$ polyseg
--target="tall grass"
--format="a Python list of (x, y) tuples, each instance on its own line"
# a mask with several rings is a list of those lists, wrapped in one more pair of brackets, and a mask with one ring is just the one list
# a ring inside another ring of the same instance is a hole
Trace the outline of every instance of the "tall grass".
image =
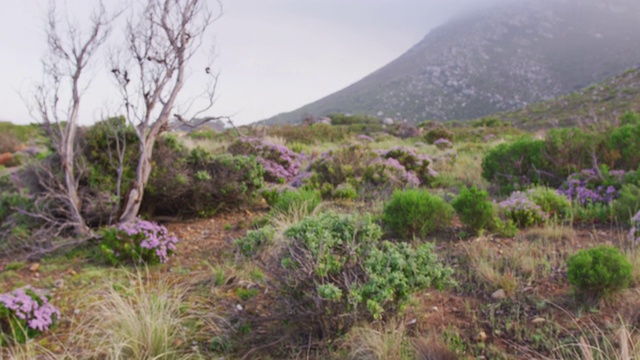
[(189, 357), (180, 351), (179, 345), (185, 342), (185, 332), (184, 327), (185, 317), (181, 308), (186, 289), (179, 284), (175, 284), (163, 279), (150, 279), (148, 271), (139, 271), (130, 274), (124, 284), (108, 282), (99, 295), (97, 302), (87, 310), (85, 320), (80, 327), (85, 334), (84, 346), (94, 350), (93, 357), (108, 359), (184, 359)]

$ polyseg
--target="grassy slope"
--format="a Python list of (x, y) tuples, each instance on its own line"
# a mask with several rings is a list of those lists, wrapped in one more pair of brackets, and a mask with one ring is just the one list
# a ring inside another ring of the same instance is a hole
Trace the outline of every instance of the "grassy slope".
[(553, 127), (563, 127), (588, 124), (598, 121), (613, 121), (623, 114), (629, 111), (640, 111), (640, 65), (605, 81), (585, 88), (580, 91), (555, 99), (536, 103), (514, 111), (495, 114), (498, 118), (512, 123), (518, 127), (530, 130)]

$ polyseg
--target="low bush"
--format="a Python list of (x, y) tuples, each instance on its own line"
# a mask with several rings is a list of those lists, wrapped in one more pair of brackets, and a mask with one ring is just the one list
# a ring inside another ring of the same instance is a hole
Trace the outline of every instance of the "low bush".
[[(394, 190), (399, 188), (416, 187), (420, 185), (420, 180), (415, 171), (409, 170), (398, 160), (389, 155), (385, 158), (385, 153), (379, 154), (360, 144), (343, 147), (326, 153), (311, 164), (310, 170), (315, 173), (305, 180), (307, 186), (320, 190), (323, 197), (332, 197), (335, 189), (342, 184), (347, 183), (352, 185), (360, 197), (365, 198), (371, 197), (382, 198), (386, 197)], [(412, 163), (408, 159), (406, 163), (411, 167), (425, 174), (429, 174), (428, 162), (418, 161), (418, 157), (413, 159), (417, 162)]]
[(509, 198), (499, 203), (500, 208), (508, 219), (512, 220), (519, 228), (524, 228), (540, 224), (546, 220), (547, 215), (541, 208), (528, 198), (526, 194), (521, 192), (514, 192)]
[(615, 159), (615, 167), (619, 169), (630, 170), (636, 169), (640, 164), (640, 123), (629, 123), (613, 129), (608, 139), (607, 149), (614, 154), (618, 156)]
[(348, 183), (342, 183), (336, 187), (333, 191), (332, 196), (334, 199), (351, 200), (356, 199), (358, 195), (356, 188), (352, 184)]
[(613, 203), (613, 213), (614, 217), (618, 222), (625, 223), (637, 213), (640, 209), (640, 186), (632, 184), (624, 184), (619, 192), (619, 196)]
[(453, 141), (454, 134), (443, 126), (438, 126), (426, 132), (424, 137), (425, 141), (429, 144), (433, 144), (440, 139), (444, 139), (449, 141)]
[(499, 187), (501, 193), (507, 194), (515, 190), (523, 190), (531, 185), (544, 184), (546, 178), (540, 170), (545, 170), (546, 162), (543, 152), (545, 141), (526, 138), (521, 138), (513, 143), (506, 143), (498, 145), (487, 153), (482, 162), (482, 177)]
[(448, 139), (440, 138), (433, 143), (438, 149), (442, 150), (447, 149), (453, 147), (453, 143), (449, 140)]
[(297, 175), (300, 170), (301, 165), (300, 160), (300, 155), (283, 145), (276, 145), (267, 143), (257, 138), (242, 138), (237, 140), (229, 146), (228, 152), (235, 155), (255, 156), (265, 169), (264, 175), (266, 181), (276, 183), (285, 183), (290, 181)]
[(25, 214), (34, 211), (35, 207), (33, 195), (29, 188), (29, 179), (28, 171), (21, 171), (8, 176), (0, 176), (0, 253), (7, 253), (13, 251), (18, 251), (27, 249), (32, 238), (32, 231), (41, 225), (37, 218)]
[(432, 182), (437, 173), (431, 168), (432, 160), (429, 156), (416, 153), (414, 149), (403, 147), (395, 147), (381, 153), (381, 157), (385, 159), (395, 159), (403, 166), (405, 170), (415, 173), (420, 181), (421, 184), (426, 185)]
[(568, 268), (567, 273), (569, 281), (581, 295), (592, 296), (598, 298), (608, 296), (616, 292), (627, 288), (632, 278), (632, 266), (626, 257), (615, 247), (602, 245), (598, 247), (584, 250), (580, 250), (577, 254), (571, 256), (567, 261)]
[(541, 208), (548, 216), (552, 217), (556, 216), (560, 218), (564, 218), (570, 214), (572, 205), (568, 198), (554, 190), (550, 188), (538, 186), (528, 190), (526, 193), (526, 197)]
[(50, 329), (55, 323), (60, 316), (60, 311), (49, 302), (49, 298), (44, 295), (43, 291), (29, 287), (24, 287), (13, 291), (9, 293), (0, 294), (0, 346), (16, 342), (23, 343), (27, 340), (36, 336)]
[(135, 221), (128, 223), (121, 224), (107, 228), (102, 233), (102, 240), (100, 246), (100, 254), (105, 260), (113, 265), (131, 263), (138, 264), (142, 263), (149, 264), (163, 263), (167, 262), (175, 250), (178, 239), (174, 236), (170, 236), (167, 229), (163, 226), (153, 222), (137, 219)]
[(586, 130), (578, 127), (573, 128), (551, 129), (546, 136), (544, 151), (545, 156), (549, 163), (546, 171), (555, 176), (547, 178), (549, 186), (558, 187), (571, 174), (593, 167), (593, 155), (603, 163), (611, 163), (613, 160), (613, 156), (605, 147), (606, 134), (599, 132)]
[(407, 243), (397, 244), (381, 240), (382, 230), (370, 217), (325, 213), (318, 216), (307, 218), (286, 230), (285, 235), (290, 243), (276, 263), (281, 264), (280, 275), (274, 278), (280, 279), (285, 309), (290, 316), (290, 324), (299, 328), (304, 337), (317, 336), (331, 338), (343, 334), (358, 322), (377, 319), (385, 319), (396, 314), (407, 302), (413, 293), (429, 287), (440, 288), (448, 283), (451, 271), (438, 261), (430, 243), (415, 248)]
[(244, 237), (239, 238), (235, 240), (235, 245), (239, 252), (244, 256), (248, 258), (252, 257), (258, 253), (264, 246), (270, 243), (273, 239), (275, 234), (274, 230), (271, 227), (267, 226), (256, 230), (252, 230), (248, 231)]
[(457, 198), (453, 200), (452, 205), (461, 221), (468, 227), (471, 232), (478, 234), (487, 229), (491, 229), (494, 225), (495, 221), (494, 209), (487, 192), (483, 190), (479, 190), (476, 186), (472, 186), (470, 189), (466, 187), (462, 188)]
[(288, 214), (301, 208), (304, 208), (305, 213), (309, 214), (321, 203), (321, 196), (318, 190), (300, 189), (298, 190), (286, 190), (282, 191), (272, 206), (272, 212), (275, 213)]
[(618, 189), (624, 177), (624, 171), (609, 171), (605, 166), (601, 169), (584, 169), (581, 171), (570, 175), (565, 183), (559, 190), (564, 196), (580, 205), (594, 204), (596, 203), (605, 204), (609, 203), (619, 196)]
[(632, 227), (629, 233), (629, 237), (634, 244), (635, 246), (640, 245), (640, 211), (638, 211), (630, 220)]
[(410, 189), (403, 191), (395, 191), (392, 196), (391, 200), (385, 204), (383, 212), (383, 222), (388, 229), (406, 239), (416, 236), (423, 238), (437, 230), (441, 230), (449, 226), (455, 210), (441, 198), (432, 194), (428, 190)]
[(196, 148), (188, 152), (184, 150), (175, 150), (165, 145), (159, 145), (156, 150), (155, 165), (145, 192), (141, 209), (142, 213), (156, 215), (190, 217), (197, 216), (201, 217), (210, 216), (221, 210), (231, 210), (252, 204), (256, 199), (259, 191), (264, 185), (264, 169), (254, 157), (242, 156), (234, 156), (227, 154), (213, 155), (201, 148)]

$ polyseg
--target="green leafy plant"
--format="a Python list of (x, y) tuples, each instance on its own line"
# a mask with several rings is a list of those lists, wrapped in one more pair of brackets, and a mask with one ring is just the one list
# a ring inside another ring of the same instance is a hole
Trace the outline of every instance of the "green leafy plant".
[(470, 188), (465, 187), (461, 190), (459, 195), (452, 203), (452, 205), (461, 220), (473, 233), (478, 234), (483, 230), (492, 228), (495, 222), (495, 218), (493, 206), (489, 200), (488, 193), (483, 190), (479, 190), (475, 185)]
[(450, 224), (455, 210), (441, 198), (432, 194), (428, 190), (414, 189), (394, 192), (390, 201), (385, 204), (383, 212), (383, 223), (392, 231), (402, 236), (403, 238), (408, 239), (414, 236), (424, 237), (438, 230), (446, 228)]
[(581, 294), (591, 296), (598, 298), (607, 296), (619, 291), (627, 288), (632, 278), (633, 268), (627, 258), (615, 247), (602, 245), (591, 249), (581, 250), (576, 254), (571, 256), (567, 261), (568, 268), (567, 273), (569, 281)]
[(312, 334), (320, 333), (329, 336), (339, 335), (361, 320), (383, 319), (393, 315), (405, 305), (413, 293), (431, 286), (439, 288), (449, 283), (450, 270), (442, 265), (437, 259), (431, 244), (414, 247), (407, 243), (396, 243), (381, 241), (382, 231), (370, 216), (359, 217), (351, 215), (343, 215), (329, 212), (305, 219), (284, 231), (289, 244), (282, 253), (280, 259), (281, 268), (276, 276), (282, 283), (281, 290), (287, 297), (289, 305), (285, 311), (296, 314), (298, 321), (291, 321)]
[(264, 246), (268, 244), (272, 241), (275, 234), (274, 230), (271, 227), (267, 226), (256, 230), (252, 230), (248, 231), (244, 237), (239, 238), (235, 240), (235, 245), (242, 255), (246, 257), (251, 257), (257, 254), (260, 249)]

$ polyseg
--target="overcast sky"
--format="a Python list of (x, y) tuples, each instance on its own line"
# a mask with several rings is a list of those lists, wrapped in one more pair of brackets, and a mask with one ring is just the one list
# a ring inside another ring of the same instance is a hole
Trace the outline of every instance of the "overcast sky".
[[(433, 28), (473, 4), (477, 4), (479, 0), (223, 0), (224, 14), (213, 26), (217, 56), (213, 66), (220, 72), (217, 103), (208, 115), (230, 115), (238, 123), (243, 124), (267, 118), (281, 112), (290, 111), (343, 88), (390, 62), (423, 38)], [(28, 99), (34, 85), (41, 77), (41, 58), (45, 51), (43, 22), (48, 4), (47, 0), (0, 0), (0, 67), (2, 74), (0, 81), (0, 120), (27, 123), (33, 121), (22, 98)], [(90, 75), (93, 80), (81, 106), (82, 123), (90, 123), (100, 118), (107, 108), (113, 108), (116, 100), (108, 95), (112, 86), (104, 59), (97, 59)], [(96, 0), (57, 0), (59, 7), (67, 6), (70, 16), (87, 17)], [(186, 87), (182, 95), (189, 96), (202, 92), (201, 84), (193, 80)], [(106, 4), (111, 5), (114, 0), (106, 0)]]

